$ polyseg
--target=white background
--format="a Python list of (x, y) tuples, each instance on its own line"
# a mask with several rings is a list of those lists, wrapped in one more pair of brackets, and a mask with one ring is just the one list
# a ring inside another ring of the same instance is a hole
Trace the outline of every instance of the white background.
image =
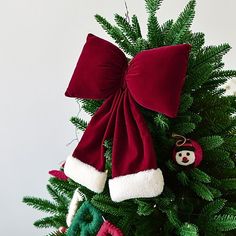
[[(1, 185), (0, 202), (0, 217), (1, 235), (10, 236), (18, 235), (31, 236), (44, 235), (47, 231), (35, 229), (32, 225), (34, 221), (43, 215), (21, 203), (22, 197), (28, 195), (47, 197), (46, 187), (48, 176), (47, 172), (54, 168), (58, 168), (59, 164), (75, 148), (75, 143), (68, 147), (65, 145), (74, 138), (74, 128), (68, 121), (71, 116), (77, 114), (78, 106), (74, 100), (64, 97), (64, 93), (86, 37), (87, 33), (91, 32), (106, 39), (110, 39), (95, 21), (93, 16), (97, 12), (112, 21), (114, 12), (124, 15), (125, 11), (123, 0), (83, 0), (0, 0), (0, 134), (0, 158), (1, 162), (0, 181)], [(236, 0), (198, 0), (196, 18), (192, 30), (206, 32), (206, 44), (218, 44), (229, 41), (233, 48), (225, 58), (227, 68), (236, 68), (236, 41), (235, 18)], [(176, 17), (188, 1), (184, 0), (165, 0), (161, 9), (158, 14), (160, 22)], [(127, 0), (130, 15), (134, 13), (138, 15), (145, 33), (146, 17), (143, 0)]]

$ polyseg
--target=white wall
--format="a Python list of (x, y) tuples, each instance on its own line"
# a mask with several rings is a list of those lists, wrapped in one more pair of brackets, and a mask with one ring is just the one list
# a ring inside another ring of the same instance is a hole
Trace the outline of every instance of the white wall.
[[(78, 111), (78, 107), (74, 100), (63, 96), (88, 31), (103, 37), (109, 38), (95, 21), (92, 15), (99, 13), (111, 20), (115, 11), (123, 15), (125, 11), (123, 0), (102, 0), (96, 1), (88, 0), (84, 1), (74, 0), (0, 0), (0, 126), (0, 145), (1, 151), (0, 158), (2, 167), (0, 173), (1, 184), (0, 205), (0, 218), (1, 232), (6, 236), (22, 235), (29, 236), (43, 235), (48, 231), (34, 229), (32, 222), (42, 215), (38, 212), (22, 204), (21, 200), (24, 195), (47, 196), (45, 186), (49, 177), (47, 173), (49, 169), (57, 168), (59, 163), (74, 149), (75, 143), (66, 148), (67, 143), (74, 138), (74, 130), (68, 119)], [(236, 45), (235, 14), (236, 4), (235, 0), (222, 1), (218, 0), (198, 0), (197, 12), (193, 30), (206, 32), (206, 43), (217, 44), (228, 41), (234, 48), (225, 59), (228, 68), (236, 68)], [(161, 22), (171, 17), (175, 18), (188, 1), (184, 0), (165, 0), (159, 14), (159, 18)], [(127, 0), (130, 14), (137, 13), (144, 28), (146, 18), (143, 1), (133, 0)]]

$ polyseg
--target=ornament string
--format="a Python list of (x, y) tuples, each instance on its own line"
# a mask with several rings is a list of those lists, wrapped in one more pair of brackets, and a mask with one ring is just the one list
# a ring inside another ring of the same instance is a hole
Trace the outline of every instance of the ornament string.
[(173, 133), (172, 136), (173, 138), (177, 139), (176, 144), (176, 146), (180, 146), (184, 145), (187, 141), (188, 139), (185, 137), (181, 135)]
[(128, 7), (126, 1), (124, 0), (124, 2), (126, 10), (125, 17), (128, 23), (130, 23), (130, 20)]
[[(78, 134), (78, 130), (75, 126), (75, 131), (74, 129), (75, 134), (75, 138), (70, 141), (70, 142), (65, 145), (68, 146), (69, 146), (75, 141), (79, 142)], [(77, 103), (79, 107), (78, 112), (76, 116), (78, 119), (79, 117), (79, 115), (82, 109), (80, 103), (78, 99), (76, 99), (76, 103)]]

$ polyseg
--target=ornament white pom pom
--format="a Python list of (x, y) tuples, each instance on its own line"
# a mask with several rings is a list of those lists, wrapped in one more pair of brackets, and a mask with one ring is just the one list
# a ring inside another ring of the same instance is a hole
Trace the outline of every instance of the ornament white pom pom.
[(66, 222), (68, 226), (68, 228), (71, 224), (75, 214), (76, 214), (80, 202), (83, 201), (83, 194), (79, 191), (78, 187), (74, 192), (72, 199), (69, 206), (68, 213), (66, 218)]

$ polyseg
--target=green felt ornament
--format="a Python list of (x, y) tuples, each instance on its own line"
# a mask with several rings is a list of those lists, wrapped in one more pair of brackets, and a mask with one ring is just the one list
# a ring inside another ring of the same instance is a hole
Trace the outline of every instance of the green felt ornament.
[(67, 231), (67, 236), (77, 236), (78, 234), (81, 236), (87, 236), (95, 234), (100, 228), (103, 222), (102, 215), (99, 210), (98, 210), (91, 204), (87, 201), (85, 201), (77, 211), (71, 224), (71, 225)]

